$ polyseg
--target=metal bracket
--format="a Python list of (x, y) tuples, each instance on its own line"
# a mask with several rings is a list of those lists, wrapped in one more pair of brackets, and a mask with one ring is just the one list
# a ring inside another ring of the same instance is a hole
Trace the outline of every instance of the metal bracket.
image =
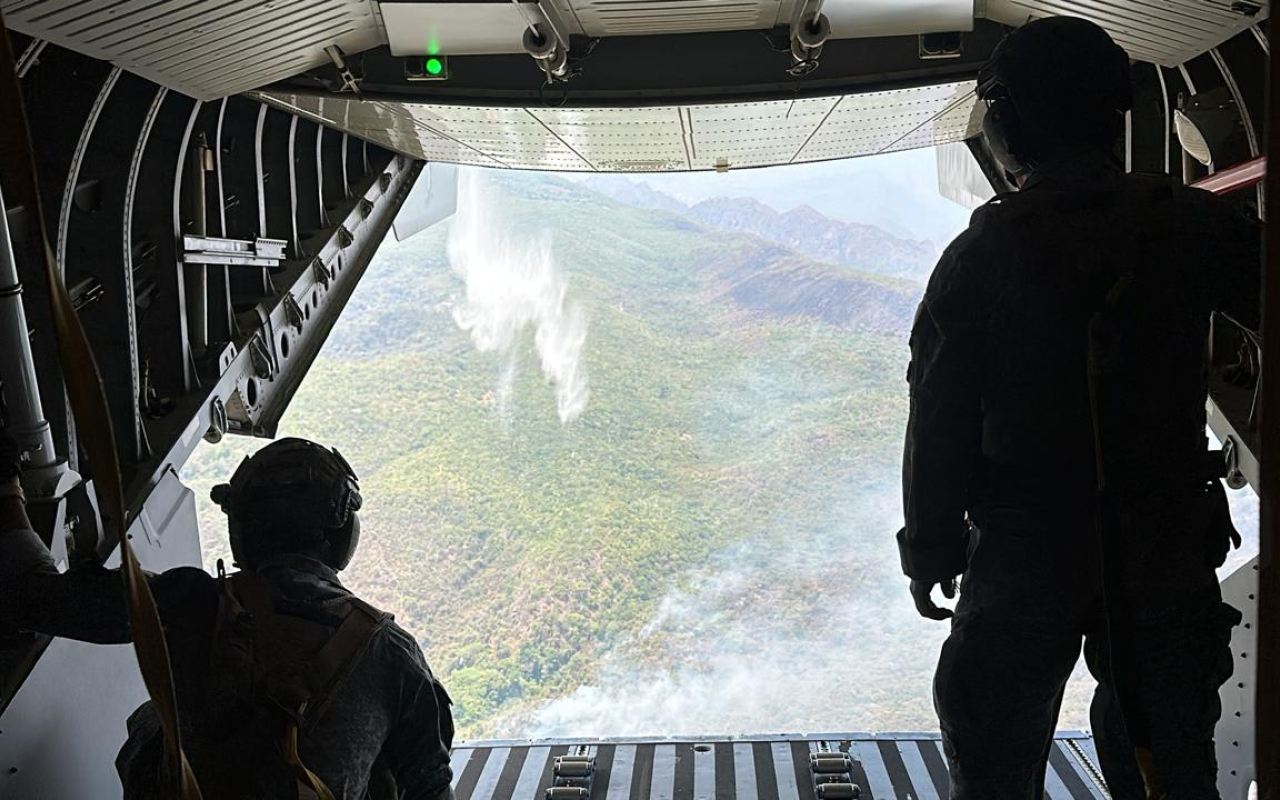
[(374, 204), (366, 198), (361, 198), (358, 205), (360, 213), (362, 219), (367, 219), (372, 215), (374, 208)]
[(344, 225), (340, 225), (336, 232), (338, 244), (341, 249), (345, 249), (351, 246), (354, 242), (354, 234)]
[(244, 266), (271, 269), (277, 269), (284, 258), (286, 242), (282, 240), (258, 238), (253, 240), (245, 240), (188, 235), (183, 237), (183, 263), (196, 265)]
[(262, 335), (255, 335), (250, 343), (250, 352), (255, 374), (259, 378), (264, 380), (270, 379), (273, 373), (272, 360)]
[(1225, 481), (1228, 487), (1234, 490), (1242, 489), (1248, 485), (1248, 481), (1239, 466), (1239, 445), (1234, 437), (1228, 436), (1223, 443), (1222, 450), (1223, 456), (1226, 463), (1226, 472)]
[(324, 51), (334, 65), (338, 72), (343, 91), (347, 91), (359, 96), (360, 92), (359, 84), (361, 80), (353, 75), (345, 59), (345, 54), (341, 47), (335, 44), (325, 46)]
[(115, 528), (108, 530), (108, 521), (112, 525), (128, 524), (126, 521), (104, 519), (99, 504), (93, 480), (86, 480), (72, 488), (66, 495), (65, 530), (68, 561), (81, 563), (105, 560), (114, 548), (116, 535)]
[(328, 290), (332, 277), (329, 269), (319, 257), (314, 257), (311, 264), (316, 280)]
[(203, 437), (206, 442), (217, 444), (223, 439), (228, 427), (228, 418), (225, 406), (221, 398), (215, 396), (210, 405), (210, 424)]
[(282, 298), (282, 303), (289, 323), (301, 334), (304, 322), (304, 313), (291, 292), (286, 292)]
[(796, 4), (790, 27), (790, 39), (793, 64), (788, 70), (789, 75), (798, 76), (808, 74), (817, 69), (824, 45), (830, 37), (831, 31), (830, 20), (821, 12), (823, 4), (822, 0), (805, 0)]

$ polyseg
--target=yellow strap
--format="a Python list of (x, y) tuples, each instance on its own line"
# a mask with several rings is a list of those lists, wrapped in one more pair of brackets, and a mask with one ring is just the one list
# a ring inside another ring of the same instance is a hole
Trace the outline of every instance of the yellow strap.
[(127, 523), (121, 476), (109, 410), (97, 366), (51, 249), (40, 198), (21, 86), (17, 77), (8, 30), (0, 13), (0, 106), (10, 121), (0, 126), (4, 157), (14, 168), (9, 176), (13, 185), (5, 188), (16, 201), (34, 212), (50, 285), (52, 314), (57, 336), (59, 358), (78, 433), (102, 504), (104, 521), (114, 526), (119, 538), (124, 583), (135, 652), (147, 690), (163, 724), (170, 774), (177, 775), (181, 800), (201, 800), (198, 785), (181, 748), (176, 701), (167, 647), (155, 602), (148, 583), (127, 538)]
[[(323, 781), (314, 773), (305, 766), (300, 757), (298, 743), (299, 729), (296, 720), (290, 720), (286, 730), (284, 753), (285, 758), (301, 787), (310, 790), (320, 800), (335, 800), (334, 796)], [(304, 714), (307, 706), (305, 702), (299, 707), (298, 716), (300, 717)]]

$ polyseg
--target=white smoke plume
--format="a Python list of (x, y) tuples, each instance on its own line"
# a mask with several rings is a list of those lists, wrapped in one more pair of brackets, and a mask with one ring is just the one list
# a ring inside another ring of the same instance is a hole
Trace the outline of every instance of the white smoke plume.
[[(535, 346), (544, 376), (555, 386), (560, 422), (573, 422), (585, 409), (589, 399), (588, 379), (582, 355), (588, 328), (586, 315), (578, 304), (569, 299), (567, 282), (556, 268), (550, 232), (544, 229), (532, 237), (503, 224), (497, 193), (486, 176), (478, 170), (464, 170), (459, 177), (459, 204), (450, 232), (448, 246), (451, 268), (466, 281), (465, 298), (453, 304), (453, 317), (459, 328), (467, 332), (479, 351), (510, 353), (527, 329), (533, 328)], [(514, 360), (510, 360), (499, 395), (508, 395), (514, 376)]]
[[(754, 542), (726, 553), (685, 588), (667, 595), (646, 627), (605, 656), (596, 680), (509, 723), (511, 735), (538, 737), (650, 736), (938, 730), (930, 687), (938, 652), (948, 627), (917, 617), (898, 569), (892, 531), (884, 527), (899, 516), (897, 495), (886, 491), (860, 498), (836, 515), (842, 522), (825, 532), (798, 532), (767, 542)], [(1060, 728), (1087, 727), (1087, 701), (1092, 687), (1081, 667), (1069, 688)]]

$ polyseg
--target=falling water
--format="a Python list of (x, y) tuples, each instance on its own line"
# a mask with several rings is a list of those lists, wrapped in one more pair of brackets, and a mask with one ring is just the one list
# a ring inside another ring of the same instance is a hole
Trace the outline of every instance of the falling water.
[[(497, 191), (483, 172), (473, 169), (460, 174), (458, 212), (453, 221), (448, 244), (451, 267), (466, 283), (465, 297), (453, 305), (453, 318), (481, 352), (511, 353), (527, 329), (533, 328), (534, 343), (544, 376), (555, 386), (558, 412), (561, 423), (573, 422), (585, 409), (589, 399), (588, 381), (582, 355), (588, 328), (586, 316), (580, 305), (568, 298), (568, 284), (556, 266), (550, 233), (545, 228), (531, 235), (503, 222)], [(498, 394), (500, 408), (504, 406), (515, 376), (515, 358), (510, 358)]]

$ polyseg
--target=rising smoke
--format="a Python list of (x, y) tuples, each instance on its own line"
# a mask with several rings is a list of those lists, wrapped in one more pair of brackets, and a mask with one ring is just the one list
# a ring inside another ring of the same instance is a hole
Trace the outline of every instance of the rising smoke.
[[(948, 627), (916, 616), (899, 571), (889, 523), (900, 516), (897, 493), (886, 490), (851, 497), (846, 507), (832, 511), (839, 523), (824, 531), (799, 531), (768, 541), (756, 541), (730, 550), (661, 602), (652, 620), (637, 634), (616, 646), (603, 660), (597, 679), (510, 722), (513, 735), (535, 737), (570, 737), (936, 730), (931, 688), (932, 672)], [(1070, 685), (1060, 728), (1087, 727), (1087, 698), (1092, 687), (1082, 667)]]
[(532, 327), (535, 347), (544, 376), (555, 386), (558, 412), (561, 423), (571, 422), (585, 410), (590, 396), (583, 355), (588, 326), (584, 310), (568, 297), (567, 281), (556, 268), (550, 232), (544, 229), (531, 235), (502, 224), (500, 196), (486, 175), (476, 169), (460, 172), (458, 210), (452, 222), (448, 244), (451, 267), (466, 283), (465, 297), (453, 305), (453, 318), (480, 351), (509, 354), (496, 398), (504, 414), (518, 366), (514, 351), (526, 331)]

